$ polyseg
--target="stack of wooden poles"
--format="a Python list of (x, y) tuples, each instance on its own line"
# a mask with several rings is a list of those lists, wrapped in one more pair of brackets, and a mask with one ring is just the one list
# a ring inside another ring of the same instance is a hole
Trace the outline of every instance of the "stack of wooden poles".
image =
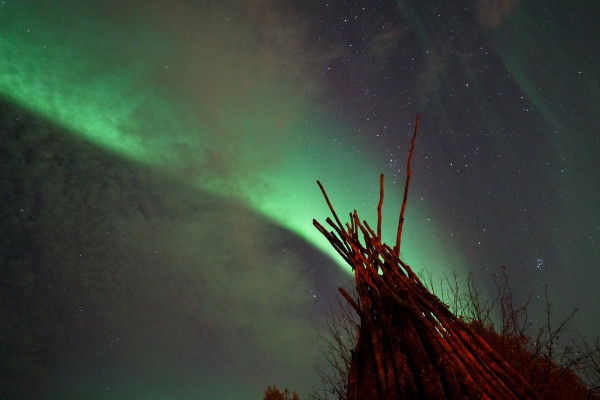
[(453, 314), (441, 300), (428, 291), (411, 268), (400, 259), (400, 241), (410, 173), (410, 158), (414, 147), (415, 129), (408, 165), (404, 200), (399, 222), (396, 246), (392, 248), (381, 241), (381, 207), (383, 200), (383, 174), (381, 180), (377, 233), (364, 221), (360, 221), (356, 211), (350, 214), (349, 223), (341, 223), (322, 185), (318, 182), (335, 221), (327, 217), (328, 230), (315, 219), (313, 223), (354, 271), (359, 304), (340, 287), (341, 292), (359, 314), (361, 322), (357, 346), (353, 354), (348, 381), (347, 400), (436, 399), (539, 399), (532, 387), (475, 332), (459, 318)]

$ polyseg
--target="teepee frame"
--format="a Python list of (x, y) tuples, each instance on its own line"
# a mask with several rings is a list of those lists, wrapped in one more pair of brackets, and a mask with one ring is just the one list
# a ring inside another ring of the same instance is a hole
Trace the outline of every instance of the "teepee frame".
[(377, 232), (373, 231), (366, 221), (361, 222), (355, 210), (346, 224), (341, 223), (321, 183), (317, 181), (335, 221), (327, 217), (326, 222), (334, 230), (329, 230), (314, 219), (313, 224), (326, 238), (353, 270), (359, 299), (358, 305), (343, 288), (339, 289), (360, 316), (360, 325), (357, 346), (353, 354), (348, 380), (347, 400), (447, 399), (539, 399), (532, 387), (474, 331), (459, 318), (453, 314), (441, 300), (428, 291), (411, 268), (400, 259), (400, 248), (404, 216), (411, 173), (410, 167), (419, 121), (417, 116), (407, 167), (407, 175), (395, 246), (391, 248), (381, 241), (381, 210), (384, 194), (384, 178), (381, 174)]

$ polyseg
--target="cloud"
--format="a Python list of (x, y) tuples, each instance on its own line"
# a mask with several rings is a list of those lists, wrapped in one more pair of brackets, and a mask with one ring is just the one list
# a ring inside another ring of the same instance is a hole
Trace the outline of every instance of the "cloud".
[(478, 0), (475, 4), (475, 9), (479, 22), (484, 26), (490, 28), (497, 28), (501, 26), (506, 18), (513, 10), (517, 6), (518, 2), (517, 0)]
[(415, 92), (417, 95), (421, 104), (425, 104), (426, 101), (432, 97), (434, 97), (442, 83), (447, 66), (443, 57), (434, 48), (427, 56), (415, 88)]
[(402, 40), (405, 40), (405, 36), (408, 30), (407, 27), (402, 28), (397, 25), (391, 24), (386, 24), (391, 26), (386, 26), (386, 30), (378, 31), (374, 34), (369, 43), (367, 49), (368, 54), (373, 57), (391, 58), (398, 54)]
[[(212, 390), (212, 373), (231, 374), (256, 390), (269, 383), (252, 377), (268, 380), (285, 375), (297, 390), (307, 390), (318, 354), (318, 336), (323, 312), (342, 280), (339, 268), (292, 234), (267, 221), (238, 202), (223, 200), (133, 163), (120, 160), (87, 143), (76, 141), (56, 128), (3, 103), (0, 188), (3, 195), (0, 236), (2, 260), (0, 300), (3, 310), (0, 326), (11, 326), (11, 334), (29, 339), (11, 343), (10, 353), (40, 373), (36, 376), (28, 375), (28, 384), (43, 387), (44, 377), (72, 389), (80, 374), (94, 388), (124, 379), (119, 390), (138, 381), (158, 390), (162, 383), (151, 378), (158, 374), (180, 384), (182, 388), (203, 384), (206, 390)], [(17, 372), (7, 358), (1, 368)], [(46, 359), (61, 366), (49, 371)], [(39, 358), (39, 348), (44, 348), (44, 359)]]

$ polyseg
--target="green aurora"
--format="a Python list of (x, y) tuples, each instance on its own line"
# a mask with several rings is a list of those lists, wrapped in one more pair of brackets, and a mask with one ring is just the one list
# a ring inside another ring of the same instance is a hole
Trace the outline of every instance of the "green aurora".
[[(223, 198), (238, 200), (266, 217), (291, 230), (340, 261), (330, 246), (311, 224), (313, 217), (322, 221), (330, 215), (315, 181), (321, 179), (341, 218), (355, 208), (362, 218), (375, 224), (380, 174), (387, 164), (368, 152), (367, 144), (350, 138), (351, 129), (342, 122), (325, 120), (318, 87), (289, 65), (295, 63), (293, 49), (279, 44), (258, 46), (250, 40), (257, 27), (229, 10), (218, 9), (187, 16), (189, 10), (172, 11), (168, 18), (178, 18), (176, 22), (158, 20), (156, 10), (119, 11), (121, 20), (115, 23), (107, 10), (79, 2), (61, 3), (41, 2), (35, 7), (28, 6), (28, 2), (10, 2), (2, 5), (0, 19), (0, 95), (63, 126), (73, 134), (120, 156), (157, 169), (177, 179)], [(407, 209), (402, 257), (416, 268), (424, 266), (441, 272), (465, 268), (460, 251), (451, 249), (438, 234), (432, 213), (417, 200), (419, 172), (414, 170), (413, 186)], [(383, 239), (393, 244), (403, 182), (391, 183), (388, 178), (384, 207)], [(408, 150), (411, 127), (401, 127)], [(353, 170), (341, 168), (353, 164)]]

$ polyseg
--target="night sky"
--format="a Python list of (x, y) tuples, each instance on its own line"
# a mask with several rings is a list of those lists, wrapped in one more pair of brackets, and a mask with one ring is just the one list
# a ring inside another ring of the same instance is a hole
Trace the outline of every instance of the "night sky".
[(385, 173), (384, 240), (393, 245), (404, 184), (407, 155), (417, 113), (420, 117), (401, 254), (416, 271), (430, 271), (436, 280), (455, 273), (463, 280), (471, 271), (484, 296), (494, 297), (493, 277), (505, 266), (518, 301), (532, 295), (529, 318), (534, 332), (543, 321), (546, 284), (557, 323), (578, 308), (562, 340), (594, 340), (600, 333), (600, 47), (600, 4), (596, 0), (571, 2), (498, 0), (443, 1), (278, 1), (4, 0), (0, 6), (0, 399), (259, 399), (268, 384), (294, 389), (304, 398), (319, 381), (314, 366), (322, 361), (324, 326), (339, 285), (352, 288), (352, 277), (311, 223), (314, 217), (323, 222), (329, 212), (315, 181), (321, 180), (341, 217), (355, 209), (375, 226), (380, 174)]

